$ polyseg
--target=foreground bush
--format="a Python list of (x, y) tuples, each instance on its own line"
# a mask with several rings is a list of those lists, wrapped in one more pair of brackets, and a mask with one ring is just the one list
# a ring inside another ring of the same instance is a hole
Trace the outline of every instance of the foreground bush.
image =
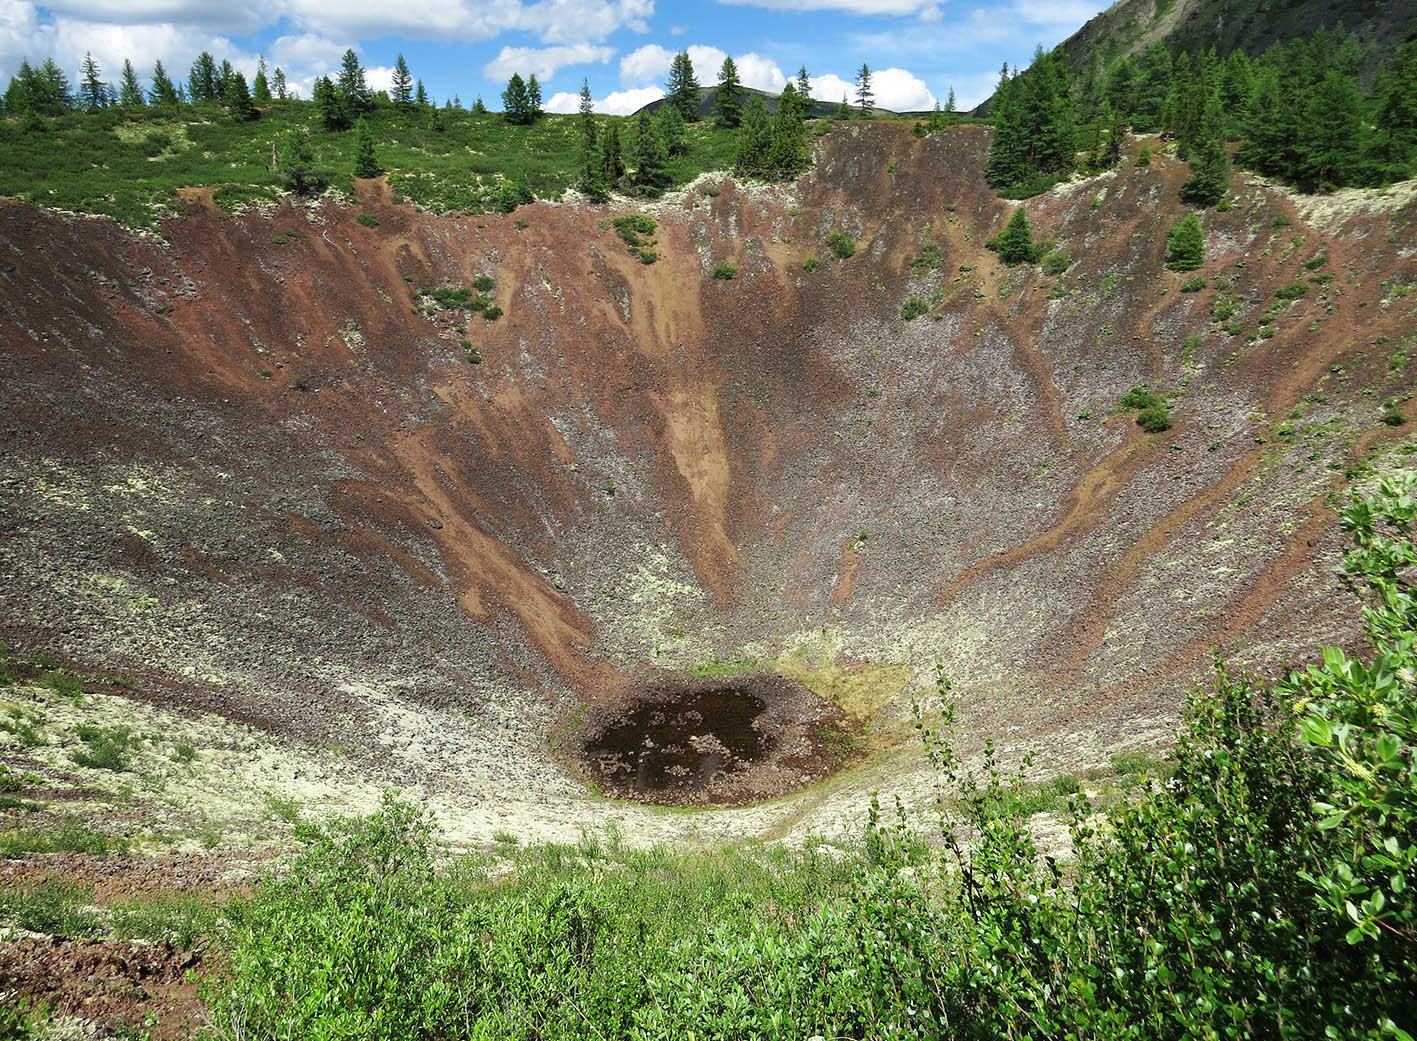
[(967, 770), (950, 745), (952, 710), (946, 697), (940, 725), (920, 712), (918, 729), (941, 781), (930, 853), (904, 809), (884, 818), (874, 803), (863, 843), (849, 850), (757, 848), (704, 853), (626, 850), (613, 841), (506, 851), (513, 873), (493, 881), (490, 859), (463, 858), (438, 871), (432, 830), (415, 810), (390, 798), (373, 817), (316, 831), (305, 855), (231, 914), (229, 973), (212, 1003), (215, 1026), (230, 1037), (271, 1038), (1096, 1038), (1409, 1038), (1417, 1017), (1417, 918), (1410, 895), (1417, 882), (1417, 745), (1414, 477), (1408, 474), (1343, 512), (1356, 546), (1345, 559), (1352, 580), (1368, 594), (1365, 622), (1375, 656), (1363, 663), (1334, 650), (1272, 691), (1219, 667), (1212, 689), (1192, 694), (1168, 781), (1098, 816), (1079, 794), (1072, 797), (1073, 858), (1065, 866), (1039, 854), (1028, 826), (1027, 762), (1009, 773), (987, 747), (981, 769)]

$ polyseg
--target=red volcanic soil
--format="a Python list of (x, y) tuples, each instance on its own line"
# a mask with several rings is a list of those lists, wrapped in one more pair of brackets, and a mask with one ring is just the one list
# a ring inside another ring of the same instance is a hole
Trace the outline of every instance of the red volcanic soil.
[[(608, 225), (622, 208), (536, 204), (506, 216), (435, 217), (392, 202), (383, 183), (361, 182), (359, 207), (327, 202), (226, 215), (197, 199), (154, 240), (104, 222), (7, 204), (0, 215), (0, 634), (11, 645), (145, 678), (134, 695), (209, 708), (299, 738), (330, 739), (371, 723), (371, 695), (469, 713), (495, 741), (496, 710), (537, 711), (539, 733), (568, 705), (617, 697), (634, 681), (752, 644), (768, 658), (810, 633), (835, 633), (839, 664), (946, 665), (975, 720), (1040, 736), (1071, 727), (1110, 742), (1130, 721), (1168, 715), (1216, 646), (1265, 666), (1353, 636), (1355, 616), (1330, 572), (1340, 542), (1324, 500), (1357, 464), (1404, 433), (1378, 423), (1382, 400), (1409, 391), (1413, 302), (1392, 289), (1417, 282), (1413, 202), (1308, 225), (1286, 192), (1237, 176), (1230, 211), (1207, 213), (1206, 288), (1162, 266), (1184, 166), (1161, 156), (1027, 202), (1035, 228), (1073, 258), (1064, 274), (1002, 266), (984, 244), (1013, 210), (980, 179), (988, 131), (967, 126), (918, 140), (904, 123), (844, 124), (820, 141), (815, 170), (795, 186), (690, 191), (655, 205), (657, 263), (641, 264)], [(416, 287), (467, 284), (490, 274), (501, 319), (427, 308)], [(1139, 382), (1173, 393), (1171, 430), (1147, 435), (1117, 404)], [(856, 240), (853, 258), (833, 260), (824, 240), (835, 229)], [(1235, 298), (1239, 336), (1211, 319), (1222, 296)], [(906, 323), (899, 310), (911, 292), (933, 302), (930, 314)], [(1308, 291), (1266, 319), (1278, 288), (1297, 281)], [(911, 265), (928, 240), (939, 243), (939, 266)], [(731, 282), (709, 277), (720, 260), (740, 269)]]

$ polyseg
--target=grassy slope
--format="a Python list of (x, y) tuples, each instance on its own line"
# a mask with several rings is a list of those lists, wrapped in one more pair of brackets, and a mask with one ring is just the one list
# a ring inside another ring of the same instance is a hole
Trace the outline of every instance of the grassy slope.
[[(235, 124), (216, 105), (170, 109), (111, 109), (92, 114), (70, 114), (28, 129), (20, 119), (0, 120), (0, 193), (53, 208), (107, 215), (128, 226), (149, 227), (172, 211), (178, 187), (216, 187), (218, 202), (229, 205), (276, 196), (284, 188), (279, 175), (270, 170), (271, 144), (298, 127), (310, 128), (317, 169), (327, 173), (334, 188), (347, 187), (353, 170), (354, 133), (320, 133), (312, 103), (292, 102), (271, 106), (253, 124)], [(555, 197), (574, 183), (579, 157), (579, 116), (548, 115), (531, 127), (510, 127), (496, 114), (442, 111), (443, 132), (431, 130), (427, 111), (407, 115), (383, 108), (368, 117), (377, 155), (398, 196), (439, 212), (477, 212), (494, 208), (492, 194), (503, 179), (522, 181), (539, 197)], [(684, 183), (703, 171), (730, 166), (735, 148), (734, 134), (700, 122), (689, 129), (690, 151), (669, 164), (675, 184)], [(634, 132), (622, 118), (601, 118), (600, 123), (622, 123), (622, 145), (628, 148)]]

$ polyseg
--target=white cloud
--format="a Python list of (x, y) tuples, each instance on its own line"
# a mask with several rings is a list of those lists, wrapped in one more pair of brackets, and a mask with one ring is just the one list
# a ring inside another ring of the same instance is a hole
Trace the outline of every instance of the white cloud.
[(534, 74), (542, 81), (550, 80), (560, 67), (596, 62), (607, 63), (614, 57), (615, 52), (611, 47), (580, 43), (542, 48), (504, 47), (495, 59), (483, 67), (483, 76), (496, 81), (508, 79), (513, 73)]
[[(622, 58), (620, 65), (621, 80), (626, 83), (647, 84), (662, 79), (669, 71), (675, 52), (656, 44), (641, 47)], [(781, 91), (786, 82), (786, 77), (776, 63), (755, 53), (748, 53), (734, 58), (740, 81), (746, 86), (773, 92)], [(719, 48), (702, 45), (693, 45), (686, 48), (700, 85), (709, 86), (716, 82), (726, 54)]]
[(688, 26), (684, 25), (676, 25), (671, 27), (670, 32), (671, 37), (677, 37), (685, 35), (689, 30)]
[(834, 74), (827, 74), (810, 77), (810, 93), (813, 98), (827, 102), (838, 102), (845, 96), (854, 103), (856, 85), (854, 81), (849, 82)]
[(46, 0), (44, 8), (53, 15), (72, 18), (80, 22), (99, 22), (117, 25), (139, 25), (161, 23), (203, 28), (212, 32), (243, 34), (255, 32), (279, 19), (284, 5), (280, 0), (245, 0), (237, 4), (229, 0)]
[(620, 76), (623, 81), (629, 83), (649, 83), (662, 77), (668, 72), (674, 53), (656, 43), (641, 47), (622, 58), (620, 64)]
[[(648, 32), (648, 19), (654, 14), (654, 0), (543, 0), (520, 10), (514, 27), (534, 32), (544, 41), (554, 43), (571, 43), (603, 40), (614, 32), (625, 29), (640, 33)], [(493, 0), (498, 2), (515, 4), (515, 0)]]
[(579, 93), (565, 92), (559, 92), (552, 95), (548, 101), (543, 105), (544, 111), (552, 113), (569, 114), (576, 113), (579, 109), (580, 100)]
[(650, 86), (611, 93), (605, 98), (594, 102), (594, 108), (597, 113), (612, 115), (629, 115), (650, 103), (664, 96), (663, 90), (656, 86)]
[(937, 0), (717, 0), (721, 3), (736, 6), (753, 6), (782, 11), (833, 11), (842, 13), (868, 16), (891, 15), (909, 15), (934, 5)]
[(876, 106), (898, 112), (927, 110), (933, 107), (936, 98), (923, 81), (907, 70), (898, 68), (889, 68), (882, 70), (873, 70), (871, 81)]

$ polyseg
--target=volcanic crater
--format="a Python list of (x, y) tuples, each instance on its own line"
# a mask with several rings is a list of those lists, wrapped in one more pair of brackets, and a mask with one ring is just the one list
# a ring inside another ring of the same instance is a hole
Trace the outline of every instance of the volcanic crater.
[[(1325, 499), (1355, 476), (1411, 452), (1411, 438), (1379, 420), (1384, 401), (1408, 391), (1413, 299), (1397, 290), (1417, 283), (1417, 186), (1310, 201), (1238, 173), (1228, 210), (1206, 216), (1206, 268), (1185, 275), (1164, 268), (1185, 166), (1165, 155), (1061, 186), (1025, 204), (1058, 263), (1007, 268), (984, 245), (1014, 210), (982, 180), (988, 130), (965, 125), (921, 138), (902, 122), (849, 123), (814, 141), (814, 169), (793, 185), (762, 188), (711, 175), (652, 204), (535, 203), (507, 216), (434, 216), (393, 199), (384, 180), (357, 182), (357, 206), (334, 198), (227, 214), (199, 195), (155, 236), (12, 202), (0, 205), (0, 635), (13, 648), (107, 676), (83, 711), (208, 738), (214, 751), (132, 811), (153, 834), (242, 819), (231, 785), (359, 811), (392, 786), (428, 804), (455, 841), (481, 841), (502, 830), (555, 839), (613, 820), (637, 839), (795, 835), (857, 819), (871, 789), (918, 797), (930, 785), (910, 706), (934, 696), (937, 662), (952, 681), (964, 746), (991, 736), (1010, 754), (1037, 745), (1042, 768), (1078, 768), (1167, 739), (1185, 688), (1206, 672), (1214, 648), (1264, 671), (1321, 643), (1351, 645), (1357, 622), (1332, 571), (1341, 541)], [(1168, 398), (1173, 427), (1148, 434), (1119, 403), (1139, 383)], [(629, 211), (652, 217), (654, 264), (630, 254), (611, 221)], [(455, 291), (483, 279), (497, 320), (461, 308)], [(57, 725), (78, 709), (56, 698), (31, 707)], [(649, 801), (717, 805), (713, 812), (667, 814)], [(830, 255), (833, 231), (857, 244), (851, 258)], [(912, 295), (928, 312), (902, 318)]]

